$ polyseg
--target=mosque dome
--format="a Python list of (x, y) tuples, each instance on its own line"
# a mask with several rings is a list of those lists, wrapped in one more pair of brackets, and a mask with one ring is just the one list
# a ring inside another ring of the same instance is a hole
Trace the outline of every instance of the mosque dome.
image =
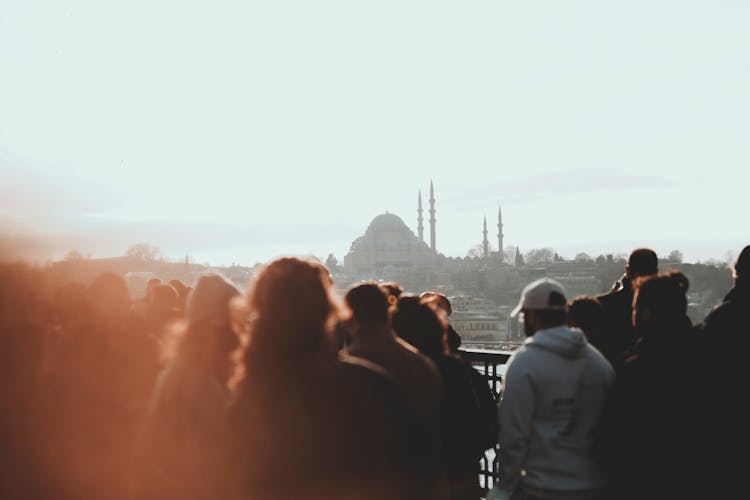
[(429, 247), (423, 242), (418, 239), (414, 233), (399, 216), (386, 212), (375, 217), (368, 226), (364, 235), (356, 239), (352, 244), (349, 252), (345, 257), (345, 266), (354, 270), (371, 272), (392, 266), (399, 267), (411, 267), (425, 261), (430, 254)]
[(411, 231), (401, 218), (396, 215), (386, 211), (386, 212), (375, 217), (368, 226), (366, 233), (378, 232), (386, 230), (387, 231), (393, 231), (393, 230), (412, 234)]

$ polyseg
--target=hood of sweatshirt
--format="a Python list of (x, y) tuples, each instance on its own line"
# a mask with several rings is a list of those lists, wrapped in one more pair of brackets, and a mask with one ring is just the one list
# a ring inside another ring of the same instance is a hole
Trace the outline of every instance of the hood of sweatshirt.
[(586, 337), (582, 331), (578, 329), (565, 326), (560, 326), (552, 328), (538, 331), (532, 336), (526, 339), (523, 344), (530, 348), (538, 348), (554, 352), (566, 358), (574, 358), (582, 356), (587, 343)]

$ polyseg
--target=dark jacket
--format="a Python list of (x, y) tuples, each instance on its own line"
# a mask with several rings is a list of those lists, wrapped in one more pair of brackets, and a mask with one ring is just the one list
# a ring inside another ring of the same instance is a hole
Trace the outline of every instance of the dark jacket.
[(612, 291), (596, 296), (601, 304), (607, 320), (607, 327), (598, 338), (602, 352), (616, 370), (620, 368), (626, 352), (631, 348), (635, 340), (632, 323), (632, 305), (634, 293), (631, 281), (626, 277), (622, 277)]
[[(464, 360), (455, 356), (445, 356), (435, 361), (443, 381), (445, 409), (444, 422), (445, 426), (444, 439), (444, 452), (446, 460), (446, 472), (449, 478), (477, 477), (479, 471), (479, 461), (485, 450), (492, 447), (496, 441), (496, 428), (491, 427), (496, 420), (496, 406), (489, 387), (482, 377)], [(490, 411), (493, 419), (489, 419)]]
[(435, 485), (439, 466), (431, 462), (437, 454), (425, 426), (420, 422), (396, 385), (379, 366), (358, 358), (343, 356), (338, 362), (308, 360), (246, 373), (246, 380), (230, 410), (230, 427), (235, 447), (232, 460), (237, 497), (263, 500), (292, 498), (333, 499), (426, 498), (425, 490)]
[(706, 408), (704, 428), (708, 430), (705, 454), (710, 457), (709, 474), (717, 479), (714, 491), (719, 494), (739, 491), (744, 485), (746, 472), (743, 461), (738, 461), (735, 457), (746, 455), (750, 441), (746, 427), (750, 417), (747, 401), (743, 396), (750, 385), (750, 373), (747, 366), (747, 358), (750, 347), (750, 282), (738, 281), (722, 302), (708, 315), (700, 326), (702, 358), (701, 376), (707, 387), (703, 401)]
[(699, 362), (697, 334), (685, 317), (683, 323), (644, 335), (617, 375), (612, 398), (605, 414), (602, 439), (602, 447), (613, 483), (613, 491), (621, 498), (686, 498), (701, 491), (699, 481), (706, 476), (700, 465), (702, 461), (700, 438), (705, 430), (700, 411), (703, 392), (696, 370)]

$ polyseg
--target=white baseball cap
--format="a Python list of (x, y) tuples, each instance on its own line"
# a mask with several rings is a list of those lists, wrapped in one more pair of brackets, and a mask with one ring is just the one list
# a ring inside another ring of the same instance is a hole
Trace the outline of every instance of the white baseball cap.
[(533, 282), (526, 286), (522, 292), (520, 300), (517, 306), (511, 312), (511, 317), (515, 317), (523, 310), (564, 310), (567, 305), (566, 293), (562, 285), (558, 282), (549, 278), (543, 278)]

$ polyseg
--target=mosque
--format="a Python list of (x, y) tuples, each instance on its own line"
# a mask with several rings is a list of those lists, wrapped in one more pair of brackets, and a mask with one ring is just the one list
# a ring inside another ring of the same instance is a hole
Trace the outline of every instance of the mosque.
[[(348, 274), (358, 276), (372, 276), (418, 270), (427, 271), (437, 269), (446, 258), (438, 252), (436, 241), (436, 216), (434, 187), (431, 180), (429, 196), (429, 246), (425, 240), (424, 229), (424, 217), (421, 190), (418, 195), (417, 206), (417, 235), (412, 231), (399, 216), (386, 212), (375, 217), (369, 225), (364, 235), (356, 239), (344, 259), (344, 269)], [(499, 208), (498, 215), (498, 252), (490, 252), (486, 216), (484, 222), (482, 250), (484, 259), (492, 257), (500, 264), (503, 260), (503, 247), (502, 214)]]

